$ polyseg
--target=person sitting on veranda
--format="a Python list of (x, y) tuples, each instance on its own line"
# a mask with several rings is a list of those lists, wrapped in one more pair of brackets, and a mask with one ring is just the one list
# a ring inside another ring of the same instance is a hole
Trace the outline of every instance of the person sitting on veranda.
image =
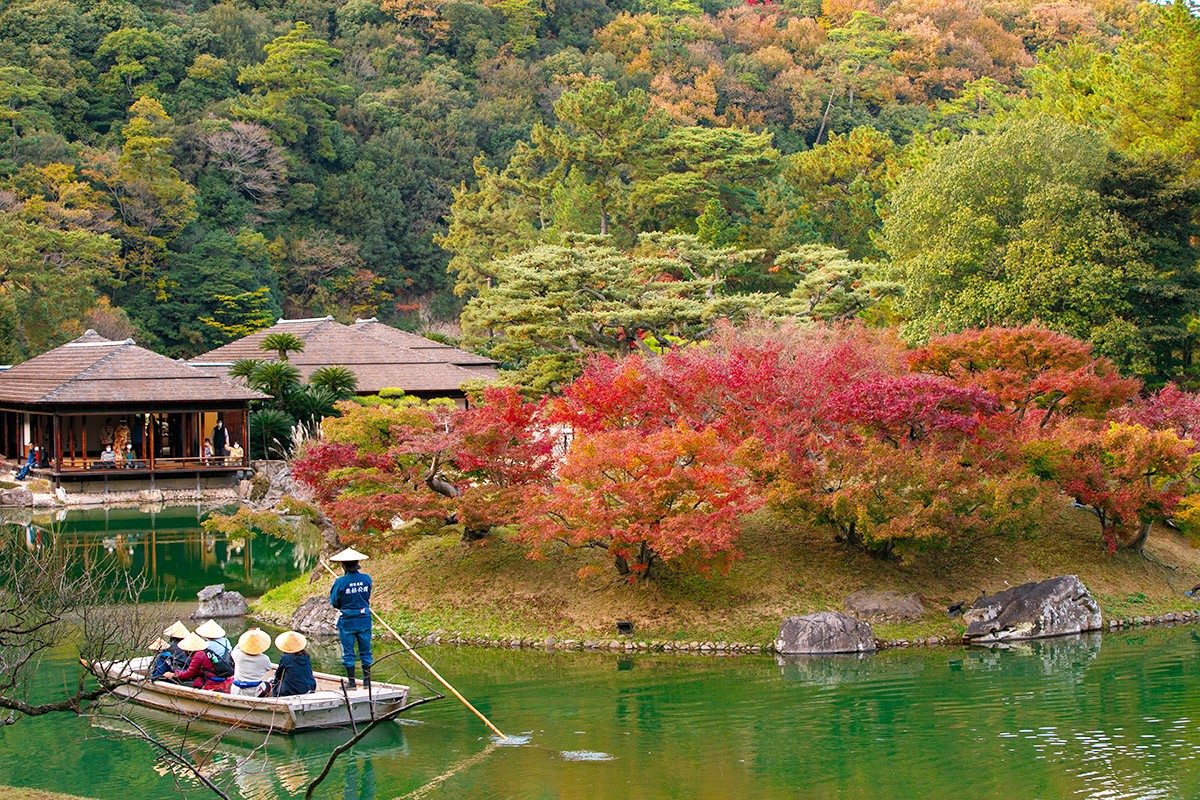
[(33, 467), (39, 466), (39, 448), (31, 441), (28, 445), (27, 459), (25, 463), (14, 477), (19, 481), (23, 481)]
[(230, 693), (234, 695), (258, 697), (270, 690), (271, 684), (266, 678), (266, 674), (271, 668), (271, 662), (265, 651), (271, 646), (271, 639), (268, 634), (256, 628), (252, 628), (243, 633), (233, 651), (234, 670), (233, 683)]
[(195, 633), (191, 633), (180, 642), (178, 646), (181, 650), (191, 654), (187, 667), (181, 672), (168, 671), (161, 678), (176, 683), (190, 685), (194, 688), (214, 688), (218, 691), (228, 691), (229, 682), (216, 676), (214, 662), (207, 651), (208, 641)]
[(316, 683), (312, 668), (310, 657), (306, 650), (307, 640), (302, 634), (294, 631), (286, 631), (275, 638), (275, 645), (283, 654), (280, 658), (270, 692), (270, 696), (279, 697), (307, 694), (316, 691)]
[(226, 463), (230, 465), (241, 465), (244, 458), (244, 451), (238, 442), (234, 441), (229, 449), (226, 459)]
[(125, 447), (125, 451), (123, 455), (123, 467), (129, 469), (136, 467), (136, 455), (134, 451), (132, 443), (126, 443)]
[(202, 463), (205, 465), (211, 464), (213, 457), (213, 446), (210, 440), (206, 439), (204, 442), (202, 450)]
[(105, 467), (115, 467), (117, 460), (117, 454), (113, 449), (112, 445), (110, 444), (105, 446), (105, 450), (101, 454), (100, 460)]
[(166, 641), (159, 640), (163, 646), (155, 649), (159, 650), (152, 667), (151, 676), (154, 680), (161, 677), (168, 672), (179, 672), (185, 670), (190, 659), (190, 654), (180, 649), (178, 644), (191, 633), (181, 621), (177, 621), (163, 631), (163, 636), (168, 637)]

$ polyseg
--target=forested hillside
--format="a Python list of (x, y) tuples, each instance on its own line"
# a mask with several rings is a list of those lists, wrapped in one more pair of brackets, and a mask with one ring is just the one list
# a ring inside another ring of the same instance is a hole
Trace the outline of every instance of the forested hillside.
[(305, 0), (169, 3), (104, 0), (8, 0), (0, 15), (0, 361), (18, 361), (91, 327), (179, 355), (195, 354), (286, 316), (371, 316), (421, 329), (462, 318), (466, 341), (503, 359), (528, 385), (551, 389), (577, 373), (582, 352), (658, 348), (704, 336), (718, 317), (791, 316), (901, 324), (916, 341), (934, 331), (1037, 320), (1090, 341), (1127, 371), (1156, 379), (1185, 376), (1195, 347), (1197, 179), (1200, 175), (1200, 25), (1189, 5), (1013, 0), (705, 0)]

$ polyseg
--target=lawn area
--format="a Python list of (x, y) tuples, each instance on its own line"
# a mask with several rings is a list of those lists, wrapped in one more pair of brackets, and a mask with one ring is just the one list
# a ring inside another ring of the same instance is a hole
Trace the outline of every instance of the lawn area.
[[(641, 586), (615, 582), (616, 573), (601, 550), (576, 550), (537, 560), (526, 559), (523, 547), (499, 537), (467, 546), (454, 534), (420, 538), (403, 551), (371, 559), (366, 565), (375, 582), (374, 607), (403, 633), (426, 634), (438, 631), (477, 636), (574, 639), (613, 638), (615, 620), (632, 620), (639, 640), (770, 642), (785, 616), (821, 610), (842, 610), (843, 597), (864, 587), (917, 593), (925, 604), (926, 616), (918, 622), (875, 625), (876, 635), (884, 639), (958, 635), (962, 623), (946, 614), (946, 606), (1018, 584), (1062, 574), (1077, 574), (1101, 603), (1106, 618), (1121, 618), (1200, 608), (1184, 591), (1200, 582), (1200, 554), (1179, 533), (1160, 527), (1152, 533), (1147, 558), (1128, 553), (1106, 554), (1094, 516), (1063, 503), (1050, 511), (1044, 531), (1025, 539), (993, 537), (975, 542), (971, 548), (919, 554), (908, 563), (878, 561), (834, 541), (831, 529), (790, 524), (764, 513), (749, 521), (741, 541), (743, 556), (724, 575), (668, 574)], [(287, 618), (300, 600), (328, 589), (328, 581), (309, 585), (306, 577), (273, 590), (256, 606), (260, 615)]]

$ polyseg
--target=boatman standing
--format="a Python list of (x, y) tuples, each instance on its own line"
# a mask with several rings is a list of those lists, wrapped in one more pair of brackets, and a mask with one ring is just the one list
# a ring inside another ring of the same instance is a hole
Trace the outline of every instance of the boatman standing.
[(336, 579), (331, 590), (330, 599), (331, 605), (340, 611), (337, 626), (343, 654), (342, 660), (348, 679), (348, 688), (356, 688), (355, 670), (356, 660), (355, 647), (362, 664), (363, 686), (369, 689), (371, 685), (370, 667), (373, 662), (370, 643), (372, 622), (369, 603), (373, 583), (369, 575), (360, 572), (360, 563), (370, 557), (349, 547), (330, 559), (343, 565), (344, 574)]

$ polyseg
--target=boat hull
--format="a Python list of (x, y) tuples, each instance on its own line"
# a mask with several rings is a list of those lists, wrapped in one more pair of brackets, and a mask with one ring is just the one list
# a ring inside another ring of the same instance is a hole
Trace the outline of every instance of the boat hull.
[(343, 693), (339, 679), (324, 673), (314, 673), (319, 691), (304, 695), (275, 698), (254, 698), (228, 694), (146, 679), (145, 672), (152, 659), (144, 658), (98, 666), (98, 670), (121, 682), (114, 687), (112, 694), (136, 704), (177, 714), (185, 718), (202, 719), (234, 727), (291, 734), (309, 730), (343, 727), (364, 723), (397, 710), (407, 702), (408, 687), (394, 684), (377, 683), (369, 690), (360, 687)]

